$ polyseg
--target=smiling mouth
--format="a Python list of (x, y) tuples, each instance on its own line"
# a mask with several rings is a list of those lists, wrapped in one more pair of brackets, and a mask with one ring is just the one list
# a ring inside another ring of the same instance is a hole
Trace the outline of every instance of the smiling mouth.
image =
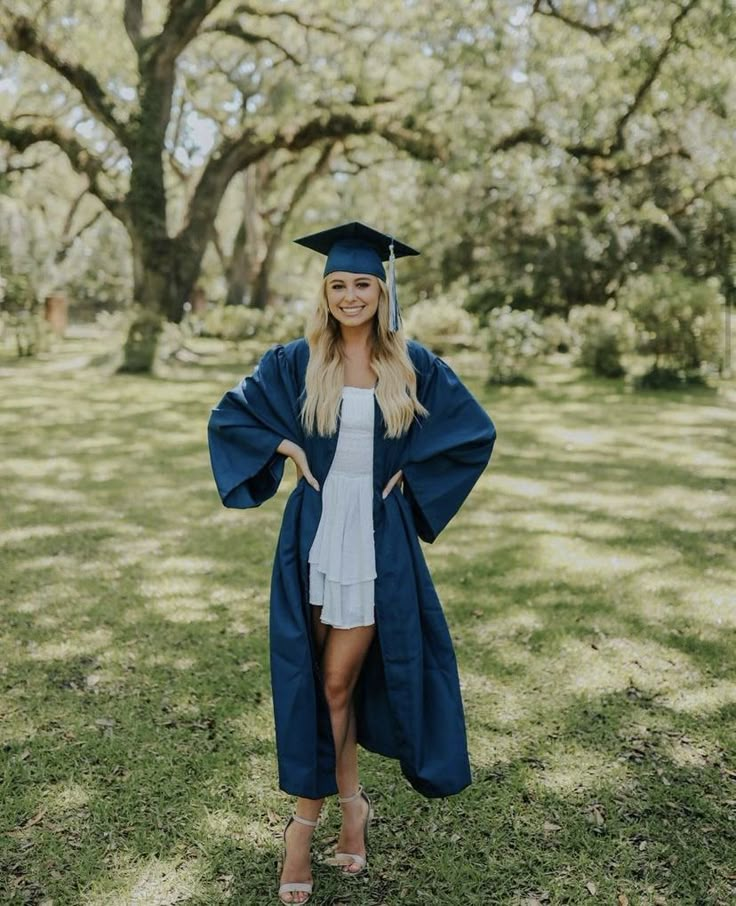
[(350, 314), (357, 313), (363, 310), (366, 306), (353, 306), (351, 307), (341, 307), (341, 312)]

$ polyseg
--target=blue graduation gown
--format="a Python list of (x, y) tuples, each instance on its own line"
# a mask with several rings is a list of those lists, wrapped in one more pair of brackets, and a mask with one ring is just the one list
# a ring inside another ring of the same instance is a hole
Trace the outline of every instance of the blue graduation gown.
[[(398, 759), (408, 782), (427, 798), (456, 794), (471, 782), (463, 709), (456, 660), (445, 617), (417, 538), (432, 543), (459, 508), (488, 463), (495, 440), (495, 425), (447, 364), (417, 342), (409, 341), (408, 350), (417, 374), (417, 394), (430, 416), (416, 419), (409, 432), (399, 439), (387, 439), (381, 409), (375, 401), (373, 522), (376, 553), (375, 608), (376, 632), (355, 690), (358, 741), (365, 749)], [(302, 477), (286, 502), (272, 570), (269, 627), (270, 661), (280, 789), (294, 795), (317, 799), (336, 792), (334, 744), (313, 638), (308, 597), (308, 556), (321, 515), (321, 496)], [(337, 436), (305, 435), (299, 420), (309, 348), (305, 338), (268, 349), (250, 376), (226, 393), (211, 413), (207, 431), (212, 469), (222, 502), (228, 507), (256, 507), (274, 495), (282, 479), (286, 457), (275, 451), (283, 438), (304, 447), (309, 465), (322, 488), (336, 450)], [(382, 489), (399, 469), (403, 470), (404, 491), (397, 486), (382, 500)]]

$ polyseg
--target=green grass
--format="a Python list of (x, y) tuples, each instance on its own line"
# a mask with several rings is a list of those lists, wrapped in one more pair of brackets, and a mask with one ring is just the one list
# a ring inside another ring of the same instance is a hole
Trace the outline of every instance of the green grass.
[[(487, 389), (471, 356), (453, 361), (496, 420), (500, 439), (491, 466), (456, 520), (426, 553), (456, 641), (468, 721), (474, 784), (455, 798), (428, 802), (408, 788), (395, 763), (361, 751), (362, 775), (375, 803), (368, 878), (344, 880), (319, 861), (336, 836), (338, 812), (331, 800), (315, 839), (315, 904), (634, 904), (728, 904), (736, 897), (736, 607), (734, 577), (736, 388), (633, 394), (622, 381), (592, 381), (563, 363), (539, 368), (536, 386)], [(3, 607), (0, 643), (0, 903), (193, 905), (274, 903), (279, 835), (291, 801), (276, 788), (266, 640), (269, 574), (291, 471), (276, 498), (254, 512), (222, 509), (209, 472), (205, 432), (209, 408), (252, 364), (251, 356), (201, 342), (202, 362), (167, 368), (156, 378), (116, 377), (104, 370), (99, 339), (78, 337), (36, 361), (1, 363), (0, 574)]]

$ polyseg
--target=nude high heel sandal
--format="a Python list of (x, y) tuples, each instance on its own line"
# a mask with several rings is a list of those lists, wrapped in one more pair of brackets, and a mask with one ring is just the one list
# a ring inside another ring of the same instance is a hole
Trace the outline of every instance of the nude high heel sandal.
[[(313, 882), (287, 882), (280, 884), (278, 892), (280, 901), (285, 904), (296, 903), (302, 905), (307, 903), (313, 890)], [(293, 821), (312, 827), (317, 827), (318, 821), (304, 818), (294, 814), (289, 819), (283, 831), (283, 842), (282, 861), (281, 872), (286, 860), (286, 832)], [(294, 893), (301, 892), (308, 894), (303, 900), (285, 900), (283, 895), (289, 893)]]
[[(343, 868), (342, 873), (348, 875), (359, 875), (367, 868), (367, 858), (359, 854), (336, 851), (332, 858), (326, 860), (329, 864), (339, 866), (346, 866), (356, 862), (360, 867), (356, 870), (350, 870)], [(355, 794), (348, 797), (338, 797), (340, 803), (345, 803), (353, 801), (360, 797), (368, 804), (368, 812), (363, 826), (364, 839), (367, 847), (369, 824), (373, 817), (373, 810), (371, 802), (368, 796), (361, 785)]]

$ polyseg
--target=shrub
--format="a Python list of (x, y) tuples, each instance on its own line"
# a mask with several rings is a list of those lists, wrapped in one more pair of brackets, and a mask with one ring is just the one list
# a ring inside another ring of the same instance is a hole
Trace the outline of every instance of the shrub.
[(567, 352), (571, 350), (575, 344), (575, 338), (573, 330), (567, 320), (558, 314), (552, 314), (542, 319), (542, 325), (545, 347), (545, 351), (550, 353), (559, 352)]
[(622, 363), (622, 355), (633, 348), (634, 338), (634, 328), (631, 319), (626, 312), (614, 309), (608, 305), (604, 306), (585, 305), (572, 307), (569, 314), (569, 324), (572, 330), (578, 363), (596, 375), (609, 378), (621, 377), (626, 371)]
[(631, 315), (638, 328), (638, 351), (655, 356), (651, 372), (672, 377), (679, 373), (681, 381), (699, 377), (709, 368), (716, 369), (721, 363), (723, 332), (723, 298), (719, 293), (715, 284), (707, 280), (696, 280), (672, 272), (658, 272), (631, 278), (618, 294), (621, 303)]
[(188, 319), (191, 323), (192, 330), (200, 335), (232, 341), (239, 341), (254, 338), (260, 338), (273, 343), (286, 342), (304, 335), (306, 319), (305, 315), (292, 309), (271, 307), (262, 310), (243, 306), (227, 306), (222, 304), (210, 308), (200, 320), (191, 314)]
[(477, 318), (466, 310), (458, 299), (448, 296), (441, 296), (437, 298), (421, 300), (402, 312), (403, 323), (407, 336), (414, 338), (428, 347), (437, 354), (442, 355), (453, 349), (479, 347), (479, 324)]
[(499, 384), (530, 383), (529, 379), (524, 372), (529, 363), (543, 352), (544, 346), (543, 328), (531, 310), (513, 310), (510, 306), (506, 305), (492, 310), (489, 314), (487, 348), (490, 355), (489, 382)]
[(13, 267), (13, 263), (5, 250), (0, 247), (0, 346), (9, 352), (13, 350), (18, 357), (33, 356), (49, 348), (52, 333), (42, 314), (42, 310), (36, 299), (34, 286), (29, 276)]

